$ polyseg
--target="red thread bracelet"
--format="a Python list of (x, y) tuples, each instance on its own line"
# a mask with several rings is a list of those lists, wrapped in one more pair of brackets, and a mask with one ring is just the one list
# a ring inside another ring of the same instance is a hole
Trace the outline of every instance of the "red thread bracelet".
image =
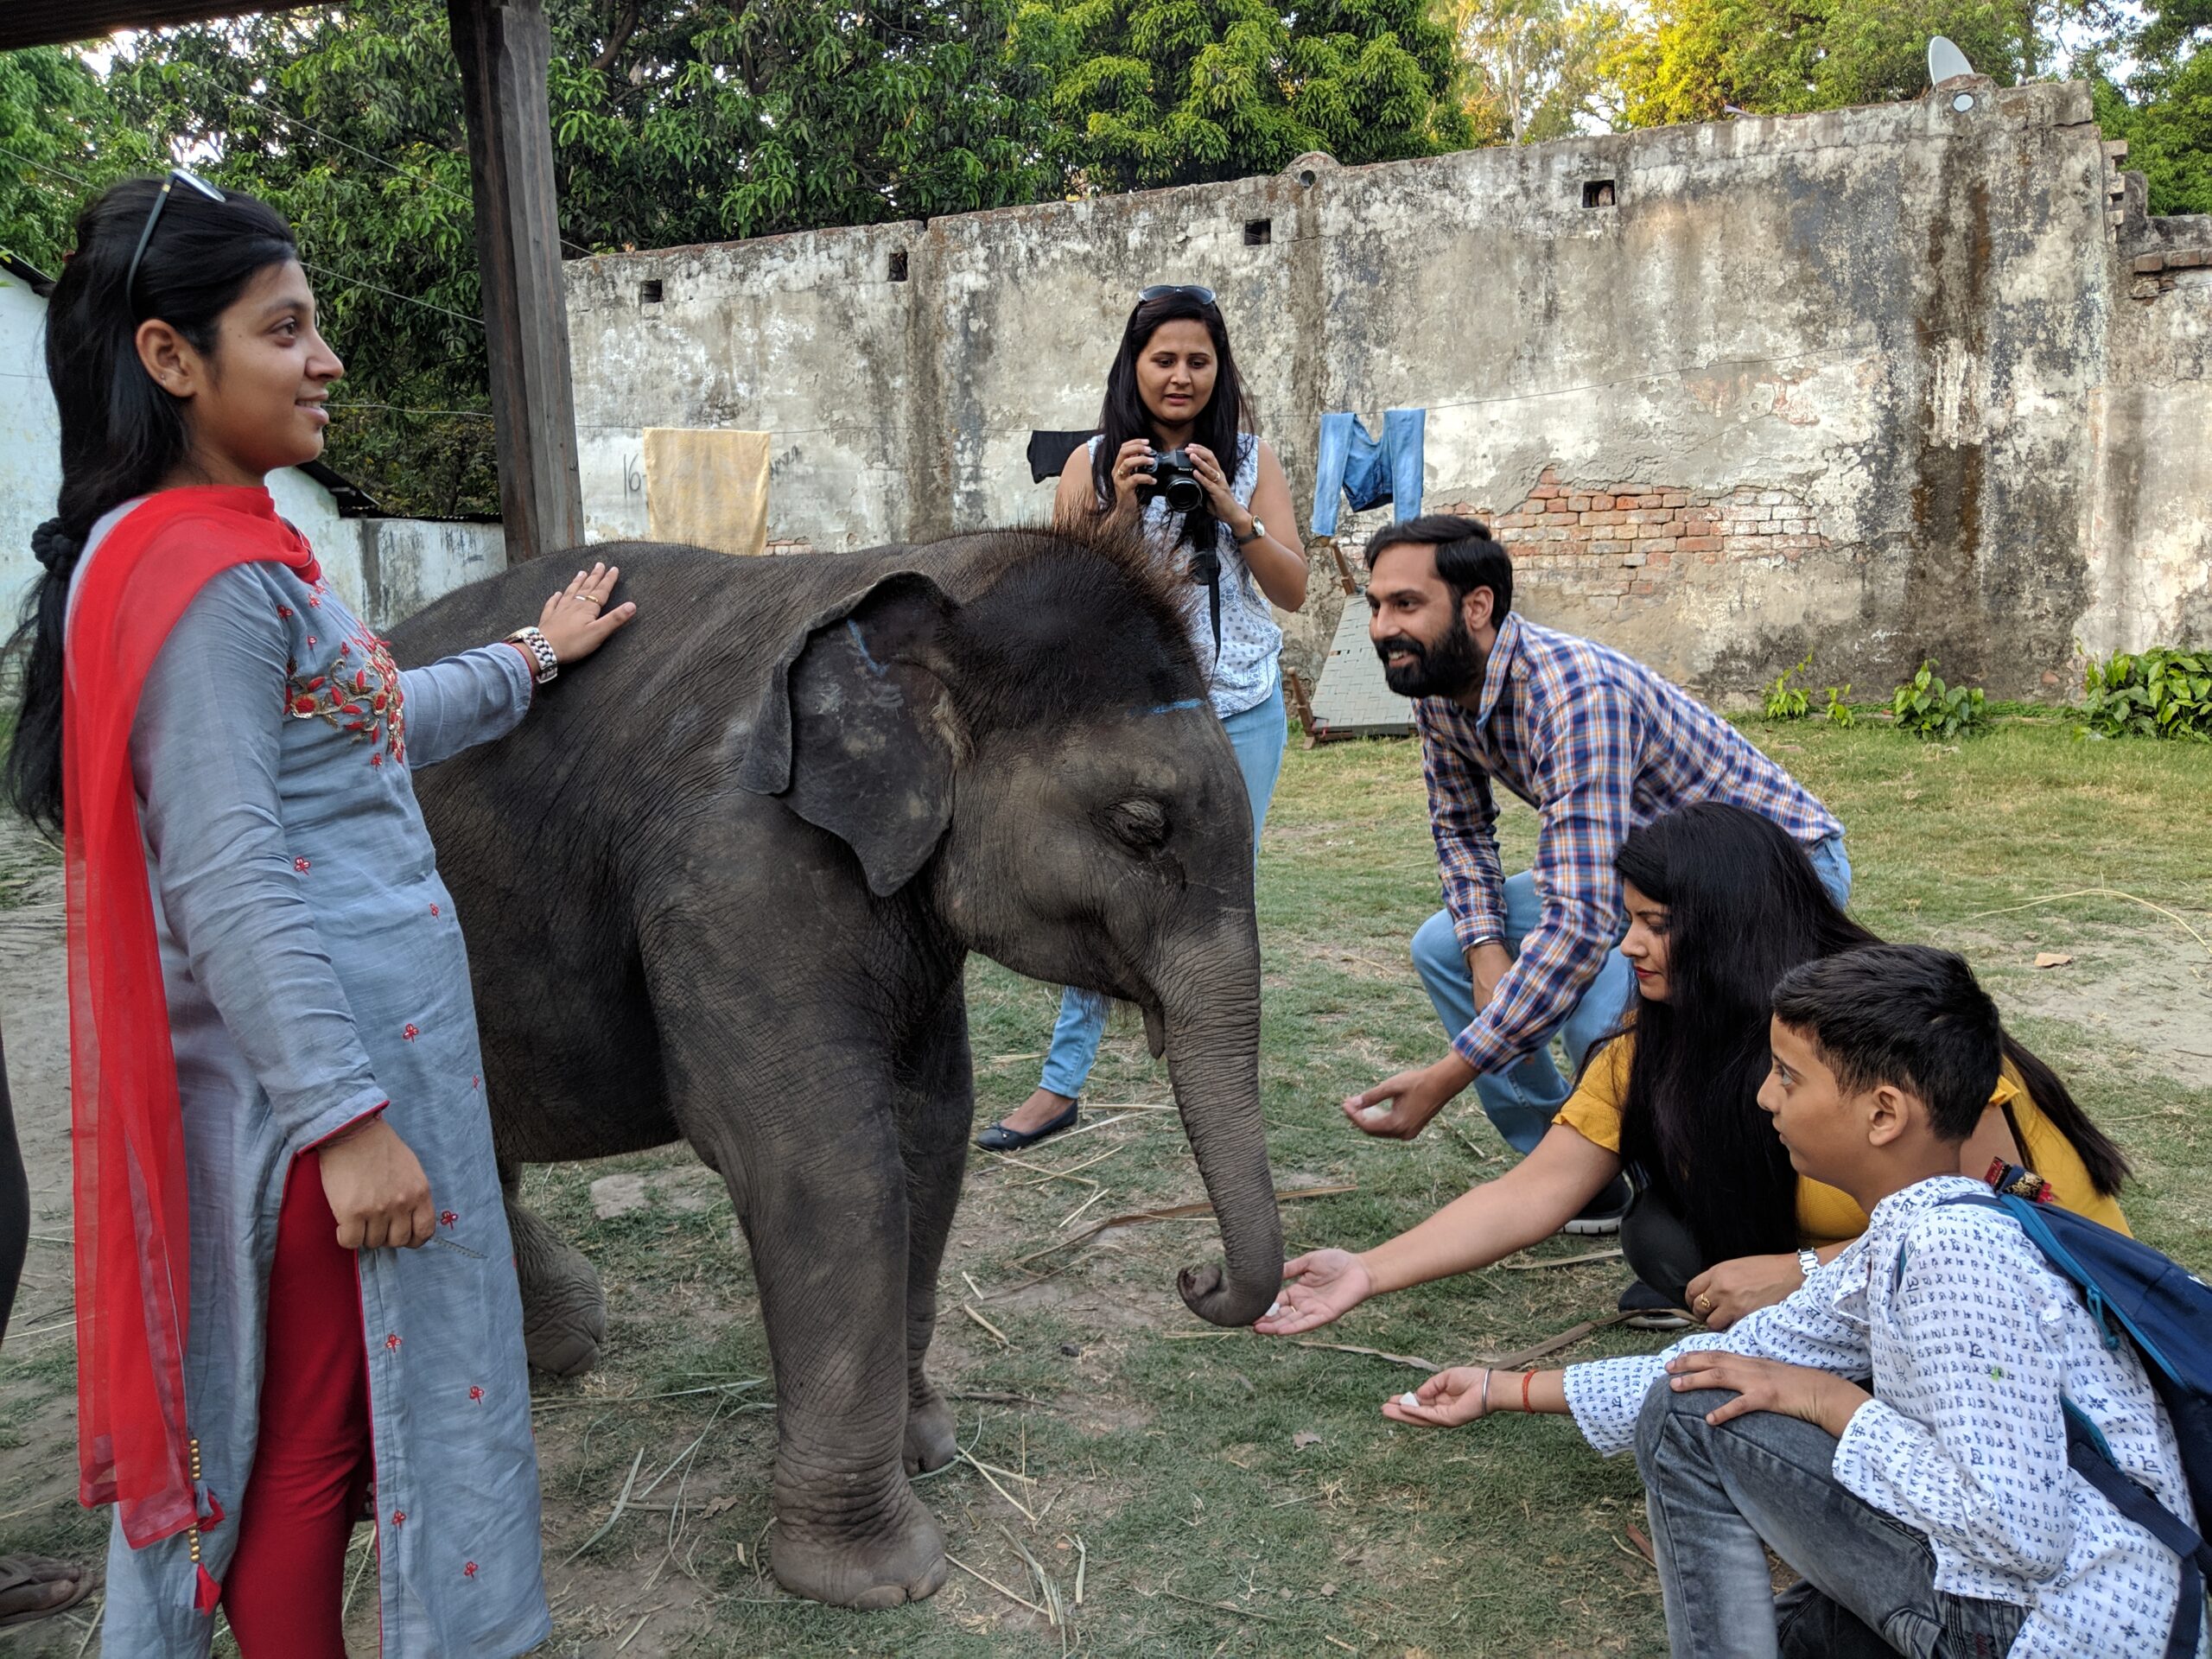
[(1522, 1412), (1529, 1413), (1532, 1411), (1529, 1395), (1534, 1372), (1523, 1372), (1522, 1395)]

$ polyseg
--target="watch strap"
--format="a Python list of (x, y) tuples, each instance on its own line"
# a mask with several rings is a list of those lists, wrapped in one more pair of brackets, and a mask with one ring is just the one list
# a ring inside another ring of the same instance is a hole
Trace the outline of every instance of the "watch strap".
[(534, 661), (533, 679), (536, 684), (543, 685), (556, 679), (559, 671), (559, 659), (543, 632), (532, 625), (517, 630), (507, 637), (507, 641), (521, 645)]
[(1263, 522), (1255, 515), (1252, 518), (1249, 533), (1241, 535), (1232, 534), (1236, 544), (1242, 546), (1265, 537), (1267, 533)]
[(1810, 1248), (1801, 1248), (1796, 1253), (1796, 1257), (1802, 1276), (1808, 1280), (1822, 1266), (1815, 1250)]

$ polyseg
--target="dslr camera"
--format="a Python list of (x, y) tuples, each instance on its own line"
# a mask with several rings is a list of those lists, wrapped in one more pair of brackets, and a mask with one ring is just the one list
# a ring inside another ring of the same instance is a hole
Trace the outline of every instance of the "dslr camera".
[(1170, 510), (1185, 514), (1197, 509), (1205, 501), (1205, 491), (1197, 480), (1195, 466), (1186, 449), (1179, 448), (1157, 454), (1153, 464), (1153, 489), (1160, 494)]

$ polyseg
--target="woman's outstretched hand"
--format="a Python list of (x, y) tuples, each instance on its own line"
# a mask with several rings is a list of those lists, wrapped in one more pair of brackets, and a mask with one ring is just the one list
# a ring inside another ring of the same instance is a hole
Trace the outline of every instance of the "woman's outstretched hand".
[(435, 1217), (429, 1180), (416, 1156), (391, 1126), (380, 1116), (318, 1147), (316, 1154), (326, 1198), (337, 1224), (337, 1243), (346, 1250), (417, 1247), (428, 1242), (435, 1234)]
[(1357, 1255), (1342, 1249), (1325, 1249), (1305, 1254), (1285, 1265), (1285, 1285), (1269, 1312), (1255, 1324), (1254, 1329), (1261, 1334), (1293, 1335), (1326, 1325), (1343, 1316), (1373, 1294), (1372, 1278)]
[(1411, 1394), (1396, 1395), (1383, 1402), (1382, 1414), (1395, 1421), (1418, 1426), (1455, 1427), (1484, 1416), (1484, 1381), (1487, 1374), (1483, 1367), (1455, 1367), (1435, 1375)]
[(608, 601), (620, 575), (619, 569), (599, 562), (588, 571), (579, 570), (567, 587), (548, 598), (537, 625), (563, 668), (590, 656), (613, 633), (635, 616), (636, 605), (628, 601), (609, 607)]

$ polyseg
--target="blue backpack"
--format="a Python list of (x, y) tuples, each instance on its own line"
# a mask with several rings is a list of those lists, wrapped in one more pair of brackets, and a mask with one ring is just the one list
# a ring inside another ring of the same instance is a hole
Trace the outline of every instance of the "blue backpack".
[[(2212, 1287), (2164, 1255), (2082, 1216), (2021, 1195), (2040, 1185), (2026, 1171), (2007, 1166), (1990, 1192), (1948, 1200), (1994, 1208), (2015, 1219), (2055, 1271), (2080, 1288), (2107, 1348), (2117, 1349), (2124, 1335), (2132, 1342), (2168, 1415), (2180, 1452), (2185, 1480), (2199, 1518), (2212, 1517)], [(2125, 1517), (2145, 1529), (2177, 1555), (2181, 1564), (2180, 1592), (2164, 1659), (2196, 1659), (2202, 1625), (2207, 1575), (2212, 1573), (2212, 1545), (2116, 1466), (2101, 1431), (2069, 1400), (2062, 1401), (2067, 1421), (2069, 1464)]]

